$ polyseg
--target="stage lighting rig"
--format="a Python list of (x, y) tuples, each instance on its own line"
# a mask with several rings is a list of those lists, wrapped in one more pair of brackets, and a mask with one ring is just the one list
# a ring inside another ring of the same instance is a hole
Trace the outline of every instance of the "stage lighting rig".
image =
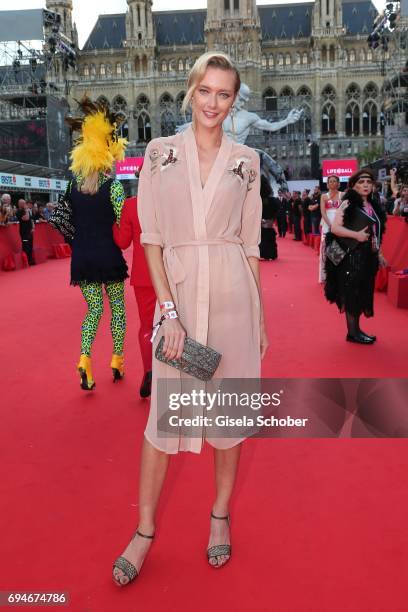
[(378, 15), (374, 21), (373, 26), (374, 26), (372, 31), (367, 38), (369, 48), (374, 50), (381, 45), (384, 50), (388, 50), (388, 42), (387, 31), (392, 32), (395, 28), (399, 18), (400, 6), (400, 2), (395, 1), (387, 3), (383, 12)]

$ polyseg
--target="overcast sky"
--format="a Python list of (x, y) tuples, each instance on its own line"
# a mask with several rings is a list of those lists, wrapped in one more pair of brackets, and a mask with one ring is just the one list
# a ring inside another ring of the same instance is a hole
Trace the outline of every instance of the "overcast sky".
[[(96, 22), (98, 14), (107, 13), (109, 14), (126, 12), (127, 6), (126, 0), (98, 0), (98, 2), (94, 2), (83, 0), (73, 0), (74, 10), (74, 19), (77, 25), (79, 36), (80, 47), (82, 47)], [(153, 0), (153, 10), (167, 10), (182, 9), (205, 8), (207, 4), (206, 0)], [(32, 8), (45, 8), (45, 0), (1, 0), (1, 10), (16, 10)], [(283, 3), (285, 0), (257, 0), (258, 5)], [(382, 9), (385, 4), (385, 0), (374, 0), (374, 3), (378, 9)]]

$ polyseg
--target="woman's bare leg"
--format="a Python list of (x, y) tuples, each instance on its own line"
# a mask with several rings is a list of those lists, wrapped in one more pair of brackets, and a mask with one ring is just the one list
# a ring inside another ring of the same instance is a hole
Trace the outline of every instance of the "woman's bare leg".
[[(139, 515), (138, 530), (145, 535), (153, 535), (155, 531), (155, 519), (156, 511), (169, 462), (169, 455), (157, 449), (151, 445), (144, 436), (142, 447), (139, 488)], [(150, 547), (152, 540), (135, 535), (122, 555), (133, 564), (138, 572)], [(120, 569), (114, 567), (114, 577), (123, 584), (126, 584), (129, 580)]]
[[(216, 516), (228, 516), (230, 499), (234, 488), (239, 462), (242, 444), (240, 443), (229, 449), (222, 450), (214, 448), (214, 457), (216, 497), (212, 510)], [(227, 520), (211, 519), (211, 525), (209, 543), (208, 548), (220, 544), (230, 544), (229, 528)], [(229, 555), (220, 555), (210, 560), (211, 565), (223, 565), (228, 559)]]

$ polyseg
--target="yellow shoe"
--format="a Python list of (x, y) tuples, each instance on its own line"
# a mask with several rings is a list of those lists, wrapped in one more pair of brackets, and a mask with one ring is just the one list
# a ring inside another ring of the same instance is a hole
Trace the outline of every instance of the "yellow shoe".
[(111, 366), (113, 375), (113, 382), (115, 382), (122, 379), (124, 375), (124, 359), (123, 355), (112, 354)]
[(81, 383), (80, 387), (84, 390), (91, 390), (95, 388), (95, 382), (93, 379), (91, 365), (91, 358), (85, 354), (81, 354), (79, 363), (77, 365), (77, 369), (80, 375)]

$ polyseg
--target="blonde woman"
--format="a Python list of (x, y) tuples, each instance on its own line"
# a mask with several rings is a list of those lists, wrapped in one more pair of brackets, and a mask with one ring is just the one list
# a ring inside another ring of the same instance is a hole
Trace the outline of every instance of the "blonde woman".
[[(256, 378), (260, 376), (261, 359), (267, 350), (268, 342), (265, 330), (259, 276), (259, 249), (262, 206), (260, 196), (260, 162), (256, 151), (229, 139), (223, 132), (223, 122), (229, 113), (233, 114), (233, 105), (240, 87), (240, 75), (228, 56), (220, 53), (206, 53), (197, 60), (189, 76), (187, 93), (183, 105), (184, 112), (191, 104), (193, 124), (183, 132), (171, 137), (153, 139), (147, 148), (139, 185), (138, 210), (142, 231), (141, 238), (158, 301), (155, 320), (164, 319), (154, 343), (153, 351), (163, 335), (165, 357), (180, 359), (186, 335), (220, 352), (222, 357), (215, 378)], [(150, 411), (143, 442), (139, 494), (139, 522), (135, 536), (122, 555), (114, 563), (113, 576), (117, 585), (124, 586), (137, 577), (155, 532), (155, 515), (170, 456), (181, 451), (200, 452), (205, 439), (214, 447), (216, 496), (208, 509), (211, 513), (207, 554), (210, 565), (217, 568), (223, 566), (232, 555), (229, 525), (229, 508), (238, 468), (242, 438), (209, 438), (204, 429), (194, 438), (180, 435), (164, 438), (157, 434), (158, 404), (157, 379), (173, 379), (179, 371), (153, 358), (153, 379)], [(189, 379), (188, 375), (180, 374), (180, 384)], [(174, 313), (172, 318), (167, 318), (168, 311)]]
[(339, 190), (340, 180), (338, 176), (334, 175), (329, 175), (327, 181), (328, 189), (328, 193), (322, 194), (320, 202), (320, 208), (322, 217), (321, 224), (322, 230), (320, 247), (319, 268), (319, 283), (325, 283), (325, 262), (324, 258), (325, 248), (325, 238), (327, 233), (329, 232), (337, 210), (341, 204), (341, 193)]

